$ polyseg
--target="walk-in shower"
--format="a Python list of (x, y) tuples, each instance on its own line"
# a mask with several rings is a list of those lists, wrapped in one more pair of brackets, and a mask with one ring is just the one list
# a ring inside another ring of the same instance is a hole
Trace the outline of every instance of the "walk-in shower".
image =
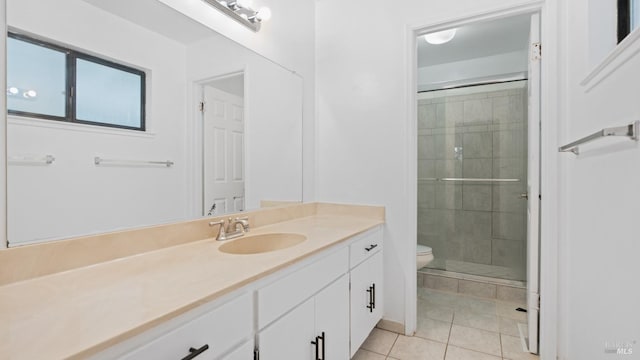
[(427, 272), (431, 269), (501, 279), (522, 281), (526, 280), (527, 188), (527, 80), (521, 80), (482, 85), (468, 86), (451, 89), (422, 92), (418, 93), (418, 243), (432, 248), (435, 259), (420, 271)]

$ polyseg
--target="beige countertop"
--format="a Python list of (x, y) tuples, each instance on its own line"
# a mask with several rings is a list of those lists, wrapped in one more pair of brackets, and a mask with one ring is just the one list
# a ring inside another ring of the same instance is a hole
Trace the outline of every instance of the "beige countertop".
[(306, 235), (307, 240), (293, 247), (267, 253), (250, 255), (235, 255), (222, 253), (218, 249), (224, 242), (207, 239), (164, 248), (0, 286), (0, 359), (80, 358), (94, 354), (210, 301), (371, 228), (384, 222), (382, 218), (367, 216), (350, 216), (338, 213), (334, 214), (321, 213), (263, 226), (251, 230), (250, 235), (265, 233), (297, 233)]

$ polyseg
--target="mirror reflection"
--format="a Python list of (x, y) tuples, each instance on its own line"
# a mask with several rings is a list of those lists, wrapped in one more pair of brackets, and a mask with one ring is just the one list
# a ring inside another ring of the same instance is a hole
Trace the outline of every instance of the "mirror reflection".
[(124, 1), (70, 0), (7, 0), (7, 20), (9, 27), (7, 100), (9, 109), (7, 131), (8, 175), (8, 239), (11, 246), (97, 233), (254, 209), (266, 203), (299, 202), (302, 198), (302, 78), (293, 72), (220, 35), (155, 0)]

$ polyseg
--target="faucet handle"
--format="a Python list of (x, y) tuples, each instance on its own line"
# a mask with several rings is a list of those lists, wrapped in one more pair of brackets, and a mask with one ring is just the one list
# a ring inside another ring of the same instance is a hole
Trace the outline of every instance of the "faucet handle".
[(249, 217), (247, 216), (243, 216), (245, 217), (236, 217), (234, 221), (237, 223), (243, 224), (242, 225), (243, 229), (246, 233), (247, 232), (250, 230)]
[(209, 222), (209, 226), (212, 227), (218, 225), (219, 225), (219, 228), (218, 233), (216, 237), (216, 240), (221, 240), (225, 238), (226, 237), (225, 226), (225, 221), (223, 218), (222, 220)]

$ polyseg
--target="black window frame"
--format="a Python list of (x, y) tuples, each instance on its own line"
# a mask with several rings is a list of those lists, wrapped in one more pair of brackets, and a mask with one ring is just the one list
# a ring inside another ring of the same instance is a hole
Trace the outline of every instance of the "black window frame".
[(631, 18), (632, 15), (631, 10), (632, 6), (631, 1), (633, 0), (617, 0), (617, 43), (621, 42), (630, 34), (631, 30), (632, 23)]
[[(66, 81), (65, 88), (66, 93), (65, 98), (65, 117), (59, 116), (12, 110), (8, 109), (8, 114), (11, 115), (73, 123), (105, 127), (142, 131), (146, 131), (146, 72), (142, 70), (121, 64), (76, 50), (19, 33), (8, 31), (8, 37), (64, 53), (66, 61), (65, 76)], [(140, 119), (140, 127), (106, 123), (88, 120), (78, 119), (76, 115), (76, 68), (78, 59), (95, 63), (140, 76), (140, 104), (141, 108)]]

